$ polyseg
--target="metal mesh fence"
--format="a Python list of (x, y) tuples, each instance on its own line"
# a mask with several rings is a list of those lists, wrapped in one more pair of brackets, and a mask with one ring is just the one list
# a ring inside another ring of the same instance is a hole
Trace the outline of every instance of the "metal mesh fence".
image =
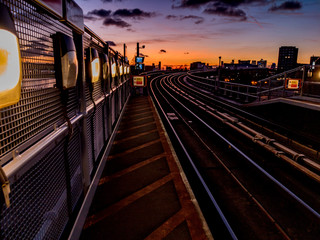
[[(13, 15), (20, 45), (23, 75), (21, 100), (17, 104), (0, 110), (0, 140), (0, 157), (11, 152), (15, 148), (23, 144), (26, 144), (20, 149), (19, 153), (38, 140), (35, 136), (45, 130), (53, 130), (54, 124), (59, 125), (63, 124), (63, 114), (61, 104), (60, 91), (54, 87), (56, 82), (54, 68), (54, 61), (52, 35), (59, 31), (72, 36), (72, 31), (64, 26), (63, 24), (47, 15), (35, 6), (21, 0), (0, 0), (0, 2), (9, 7)], [(68, 104), (68, 113), (69, 117), (76, 115), (78, 106), (76, 88), (70, 91), (70, 96)]]
[[(21, 159), (26, 158), (28, 163), (19, 168), (19, 174), (12, 176), (10, 184), (11, 188), (10, 199), (11, 204), (8, 209), (2, 201), (0, 205), (0, 239), (59, 239), (66, 229), (67, 224), (76, 212), (74, 212), (81, 203), (81, 196), (83, 192), (84, 176), (83, 163), (88, 162), (88, 171), (91, 175), (99, 162), (99, 157), (112, 131), (112, 127), (129, 92), (115, 89), (111, 95), (106, 97), (101, 79), (93, 85), (93, 90), (91, 94), (87, 82), (82, 86), (83, 80), (80, 72), (77, 87), (67, 90), (68, 97), (65, 115), (61, 92), (56, 86), (53, 41), (52, 37), (55, 33), (60, 32), (77, 39), (81, 37), (69, 27), (48, 13), (33, 1), (19, 0), (0, 0), (0, 2), (8, 6), (13, 16), (20, 44), (23, 76), (21, 98), (18, 103), (0, 110), (0, 164), (5, 168), (20, 161), (11, 156), (13, 151), (17, 151)], [(103, 52), (103, 45), (100, 40), (86, 31), (83, 35), (83, 49), (77, 49), (77, 53), (89, 47), (94, 47), (99, 53)], [(66, 116), (70, 120), (74, 119), (72, 137), (68, 139), (66, 127)], [(42, 147), (33, 158), (28, 158), (26, 153), (34, 149), (35, 144)], [(80, 63), (79, 69), (86, 68)], [(49, 143), (42, 143), (48, 141), (53, 136)], [(55, 132), (60, 131), (59, 135)]]
[(68, 215), (66, 199), (66, 181), (64, 161), (64, 142), (62, 141), (16, 182), (11, 185), (12, 192), (11, 195), (11, 205), (8, 209), (3, 206), (1, 220), (1, 235), (2, 239), (58, 239), (61, 232), (68, 219)]

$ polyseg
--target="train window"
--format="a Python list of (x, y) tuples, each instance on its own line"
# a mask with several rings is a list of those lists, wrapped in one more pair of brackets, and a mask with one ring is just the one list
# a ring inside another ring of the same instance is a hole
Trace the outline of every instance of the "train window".
[(0, 65), (0, 108), (6, 107), (15, 104), (20, 100), (21, 92), (22, 73), (21, 66), (21, 59), (19, 43), (13, 20), (8, 8), (2, 4), (0, 4)]
[(76, 54), (76, 50), (74, 42), (72, 38), (62, 33), (56, 33), (53, 38), (54, 45), (55, 63), (55, 71), (56, 75), (57, 87), (64, 89), (68, 89), (76, 86), (76, 84), (78, 73), (78, 63)]

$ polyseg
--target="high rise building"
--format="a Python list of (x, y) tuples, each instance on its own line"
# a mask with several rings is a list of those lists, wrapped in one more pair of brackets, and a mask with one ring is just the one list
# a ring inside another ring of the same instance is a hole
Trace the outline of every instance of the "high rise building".
[(297, 67), (298, 48), (297, 48), (293, 46), (283, 46), (279, 48), (278, 67), (278, 71), (281, 72), (289, 70), (294, 68)]

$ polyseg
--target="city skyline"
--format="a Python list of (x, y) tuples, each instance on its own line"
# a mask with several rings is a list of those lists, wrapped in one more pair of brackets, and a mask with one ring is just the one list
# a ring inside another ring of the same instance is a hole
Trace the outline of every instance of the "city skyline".
[(168, 65), (188, 65), (192, 62), (201, 61), (217, 66), (220, 55), (225, 63), (233, 60), (257, 60), (264, 59), (268, 61), (268, 65), (278, 62), (278, 55), (280, 46), (294, 46), (299, 49), (298, 58), (298, 63), (308, 63), (311, 55), (319, 55), (320, 51), (319, 41), (320, 35), (318, 28), (320, 24), (320, 2), (315, 0), (299, 1), (243, 0), (238, 1), (216, 0), (204, 0), (200, 1), (190, 0), (166, 0), (162, 1), (130, 0), (77, 0), (78, 5), (84, 10), (85, 24), (105, 40), (116, 44), (113, 48), (123, 54), (123, 43), (127, 45), (127, 58), (132, 61), (136, 52), (136, 42), (146, 46), (140, 52), (146, 55), (145, 63), (149, 65), (161, 61), (163, 66)]

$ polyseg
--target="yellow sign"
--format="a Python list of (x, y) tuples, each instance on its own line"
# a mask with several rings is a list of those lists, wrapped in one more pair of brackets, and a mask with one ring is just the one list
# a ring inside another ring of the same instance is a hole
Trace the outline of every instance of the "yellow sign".
[(133, 86), (136, 87), (144, 87), (145, 83), (144, 80), (144, 76), (134, 76), (133, 79)]
[(294, 89), (292, 90), (296, 89), (299, 89), (300, 87), (300, 79), (288, 79), (287, 82), (287, 89)]

